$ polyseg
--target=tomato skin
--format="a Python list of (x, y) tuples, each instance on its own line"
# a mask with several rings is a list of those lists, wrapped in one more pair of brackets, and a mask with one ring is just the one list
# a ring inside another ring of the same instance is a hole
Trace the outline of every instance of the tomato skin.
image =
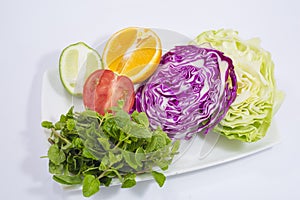
[(134, 87), (132, 81), (128, 77), (122, 76), (118, 76), (110, 70), (104, 70), (100, 69), (92, 73), (87, 79), (84, 85), (83, 92), (83, 102), (86, 107), (97, 112), (103, 116), (106, 112), (111, 112), (110, 109), (113, 106), (118, 106), (118, 100), (124, 100), (123, 110), (127, 112), (133, 107), (135, 96), (134, 91)]

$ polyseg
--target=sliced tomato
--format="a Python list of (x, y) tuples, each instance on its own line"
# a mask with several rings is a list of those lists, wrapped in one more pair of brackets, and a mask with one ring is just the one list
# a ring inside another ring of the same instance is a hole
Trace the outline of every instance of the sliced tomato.
[(128, 77), (124, 76), (119, 76), (110, 70), (97, 70), (91, 74), (87, 79), (84, 85), (83, 94), (83, 102), (86, 107), (97, 112), (103, 116), (106, 112), (110, 112), (110, 108), (118, 105), (119, 100), (124, 100), (123, 110), (127, 112), (133, 107), (135, 95), (134, 92), (134, 87), (132, 81)]

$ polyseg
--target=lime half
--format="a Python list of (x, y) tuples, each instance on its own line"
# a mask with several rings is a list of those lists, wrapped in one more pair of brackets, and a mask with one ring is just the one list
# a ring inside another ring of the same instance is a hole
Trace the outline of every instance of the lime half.
[(82, 42), (77, 42), (79, 43), (72, 44), (65, 48), (62, 52), (60, 56), (59, 64), (59, 68), (60, 78), (65, 89), (71, 94), (77, 96), (81, 96), (82, 94), (84, 82), (89, 75), (96, 70), (102, 68), (102, 61), (100, 56), (97, 51), (90, 47), (86, 44)]

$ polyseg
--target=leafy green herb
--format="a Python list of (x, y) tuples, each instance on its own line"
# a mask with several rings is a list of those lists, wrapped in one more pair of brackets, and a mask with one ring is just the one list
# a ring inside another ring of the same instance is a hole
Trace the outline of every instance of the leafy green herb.
[(149, 121), (147, 116), (146, 113), (142, 112), (140, 112), (134, 111), (131, 116), (134, 121), (144, 126), (145, 127), (149, 127)]
[(51, 145), (48, 151), (48, 157), (50, 161), (56, 165), (58, 165), (66, 160), (66, 157), (62, 149), (59, 149), (58, 145), (56, 144), (52, 145)]
[(83, 189), (82, 187), (83, 194), (85, 197), (89, 197), (96, 193), (100, 190), (100, 182), (98, 178), (92, 175), (87, 175), (84, 177), (83, 184)]
[(53, 180), (61, 184), (71, 185), (82, 184), (82, 190), (83, 196), (87, 197), (91, 196), (99, 191), (101, 185), (109, 186), (113, 179), (117, 179), (122, 183), (121, 188), (129, 188), (136, 185), (136, 175), (143, 173), (151, 173), (157, 183), (161, 187), (164, 183), (166, 178), (161, 172), (153, 171), (153, 167), (159, 167), (165, 171), (171, 163), (174, 156), (178, 153), (179, 145), (179, 141), (172, 142), (165, 132), (160, 128), (152, 131), (149, 127), (149, 122), (145, 113), (134, 112), (130, 115), (124, 111), (119, 107), (114, 107), (111, 113), (107, 113), (103, 116), (93, 111), (89, 110), (81, 112), (74, 112), (72, 106), (67, 113), (60, 116), (59, 121), (55, 122), (44, 121), (40, 124), (51, 131), (49, 139), (50, 145), (47, 156), (49, 160), (49, 171), (53, 176)]
[(44, 121), (41, 123), (42, 127), (47, 128), (49, 129), (54, 127), (52, 123), (53, 122), (46, 121)]
[(163, 186), (166, 179), (166, 176), (165, 178), (164, 174), (154, 171), (151, 172), (151, 173), (154, 178), (161, 188)]
[(81, 184), (82, 182), (82, 177), (79, 175), (73, 176), (61, 174), (57, 175), (55, 175), (54, 174), (53, 179), (56, 181), (62, 184), (71, 185)]
[(121, 187), (124, 188), (129, 188), (135, 186), (136, 184), (135, 177), (136, 179), (136, 174), (132, 173), (129, 173), (125, 176), (124, 177), (123, 182)]

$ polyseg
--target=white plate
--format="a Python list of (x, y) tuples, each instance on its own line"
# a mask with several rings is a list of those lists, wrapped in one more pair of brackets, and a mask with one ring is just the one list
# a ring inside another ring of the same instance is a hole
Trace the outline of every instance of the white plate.
[[(278, 143), (280, 140), (279, 135), (276, 129), (275, 123), (273, 122), (266, 136), (258, 142), (252, 143), (244, 143), (239, 141), (229, 140), (222, 136), (220, 136), (216, 144), (212, 141), (210, 152), (205, 158), (200, 158), (200, 153), (202, 149), (204, 141), (205, 141), (203, 136), (197, 135), (193, 140), (186, 142), (182, 142), (179, 155), (174, 160), (167, 171), (163, 173), (168, 176), (189, 172), (228, 162), (234, 160), (253, 154), (271, 147)], [(57, 121), (62, 113), (66, 113), (71, 106), (80, 102), (82, 102), (80, 98), (72, 97), (62, 86), (59, 76), (58, 67), (47, 71), (44, 73), (42, 89), (42, 120)], [(163, 52), (177, 45), (186, 44), (191, 40), (188, 37), (173, 31), (158, 29), (154, 29), (161, 39), (163, 48)], [(147, 174), (137, 176), (137, 181), (140, 181), (152, 179), (151, 175)], [(99, 45), (96, 49), (101, 52), (103, 45)], [(112, 185), (119, 184), (118, 181), (114, 181)]]

